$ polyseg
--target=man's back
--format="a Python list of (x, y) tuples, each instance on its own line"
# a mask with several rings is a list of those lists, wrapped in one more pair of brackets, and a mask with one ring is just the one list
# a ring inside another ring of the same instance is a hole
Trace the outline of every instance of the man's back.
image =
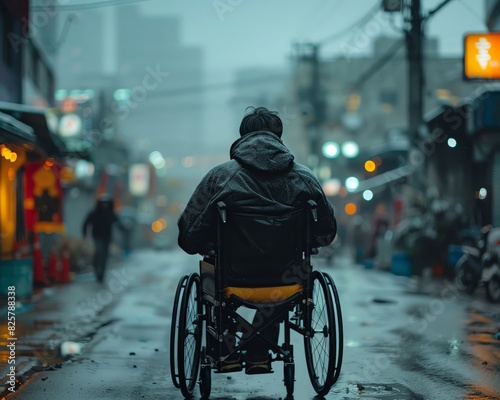
[(332, 207), (326, 198), (317, 179), (310, 170), (294, 162), (294, 158), (276, 133), (265, 130), (257, 130), (246, 133), (231, 146), (230, 154), (231, 160), (216, 167), (207, 174), (195, 191), (179, 220), (179, 244), (186, 252), (193, 254), (201, 252), (208, 242), (215, 242), (215, 231), (217, 214), (216, 203), (223, 200), (231, 211), (243, 208), (248, 211), (253, 209), (260, 214), (275, 214), (303, 206), (309, 200), (314, 200), (318, 205), (318, 222), (313, 229), (313, 235), (317, 240), (316, 245), (328, 245), (333, 239), (336, 232), (336, 224)]

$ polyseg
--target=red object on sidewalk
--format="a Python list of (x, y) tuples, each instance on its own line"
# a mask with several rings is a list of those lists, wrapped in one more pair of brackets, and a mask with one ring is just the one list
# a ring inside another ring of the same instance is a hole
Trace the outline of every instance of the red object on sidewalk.
[(444, 269), (442, 265), (440, 264), (434, 264), (433, 267), (433, 275), (436, 277), (440, 277), (444, 276)]
[(47, 286), (49, 283), (45, 275), (43, 264), (43, 260), (42, 255), (40, 244), (38, 239), (38, 235), (34, 232), (33, 241), (33, 265), (34, 269), (33, 274), (33, 280), (35, 285)]
[(70, 255), (68, 250), (64, 249), (62, 252), (62, 258), (61, 262), (62, 266), (59, 278), (59, 282), (64, 283), (68, 283), (72, 281), (71, 279), (70, 272)]
[(58, 270), (57, 266), (58, 262), (57, 258), (57, 254), (52, 250), (49, 257), (49, 272), (48, 270), (49, 277), (53, 282), (57, 281), (58, 277)]
[(30, 257), (30, 249), (28, 241), (25, 239), (23, 239), (18, 242), (15, 242), (13, 246), (14, 256), (15, 259), (25, 259)]

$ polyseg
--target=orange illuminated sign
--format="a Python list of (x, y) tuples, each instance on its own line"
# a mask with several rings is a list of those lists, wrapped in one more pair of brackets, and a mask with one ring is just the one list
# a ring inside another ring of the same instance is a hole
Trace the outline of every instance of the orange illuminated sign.
[(500, 33), (489, 33), (476, 33), (466, 35), (464, 43), (464, 75), (465, 79), (500, 79)]

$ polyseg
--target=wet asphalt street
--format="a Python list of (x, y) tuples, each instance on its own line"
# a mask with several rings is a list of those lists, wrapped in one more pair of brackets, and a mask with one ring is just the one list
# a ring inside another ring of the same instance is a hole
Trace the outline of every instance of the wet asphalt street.
[[(158, 252), (152, 251), (138, 251), (109, 272), (105, 286), (94, 282), (92, 275), (80, 275), (74, 283), (53, 287), (35, 295), (31, 304), (20, 305), (17, 323), (19, 341), (16, 349), (19, 386), (13, 394), (7, 391), (5, 364), (1, 366), (3, 395), (9, 400), (124, 399), (182, 399), (182, 393), (171, 384), (168, 351), (171, 308), (177, 282), (183, 274), (196, 271), (199, 257), (185, 255), (180, 251)], [(327, 265), (322, 259), (315, 262), (316, 268), (331, 273), (339, 290), (344, 316), (344, 361), (341, 377), (326, 399), (429, 399), (436, 400), (467, 399), (494, 399), (500, 397), (500, 340), (496, 334), (500, 327), (500, 306), (487, 303), (482, 292), (472, 298), (457, 293), (451, 284), (434, 280), (425, 286), (427, 293), (422, 293), (411, 279), (394, 276), (386, 272), (367, 270), (341, 259)], [(282, 363), (274, 363), (275, 374), (250, 376), (240, 373), (212, 375), (212, 400), (267, 400), (284, 398), (286, 393), (283, 383)], [(316, 399), (307, 374), (301, 335), (292, 334), (296, 358), (295, 400)], [(60, 353), (60, 342), (71, 341), (80, 346), (79, 354), (64, 358)], [(6, 322), (2, 320), (2, 362), (6, 360), (5, 335)]]

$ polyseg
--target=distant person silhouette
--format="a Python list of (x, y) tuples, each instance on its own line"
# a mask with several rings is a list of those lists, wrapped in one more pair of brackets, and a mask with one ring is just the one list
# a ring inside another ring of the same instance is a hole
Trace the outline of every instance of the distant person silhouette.
[(91, 226), (92, 236), (94, 242), (95, 248), (93, 264), (97, 281), (103, 283), (106, 268), (110, 244), (112, 236), (112, 227), (116, 222), (123, 232), (125, 228), (114, 211), (114, 203), (111, 196), (105, 194), (100, 196), (96, 203), (95, 208), (86, 216), (82, 229), (83, 237), (86, 238), (88, 227)]

